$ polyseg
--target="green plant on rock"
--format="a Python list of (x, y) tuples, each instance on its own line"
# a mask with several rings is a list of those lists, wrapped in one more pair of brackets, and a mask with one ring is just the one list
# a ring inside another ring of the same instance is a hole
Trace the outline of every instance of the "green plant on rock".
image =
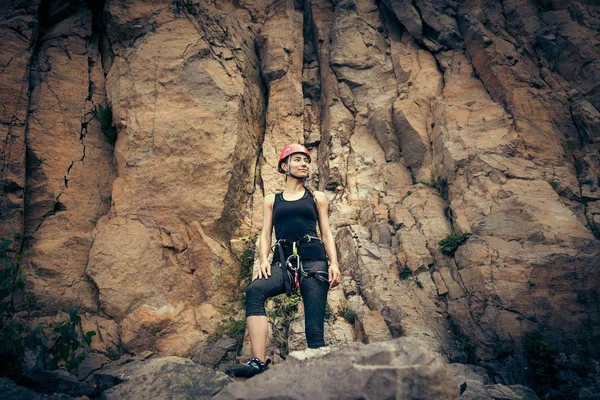
[(475, 347), (471, 342), (469, 336), (465, 334), (459, 326), (449, 317), (448, 321), (450, 329), (449, 331), (452, 335), (455, 343), (458, 349), (464, 352), (467, 358), (467, 363), (471, 364), (475, 362)]
[(298, 305), (302, 300), (300, 293), (293, 293), (291, 297), (284, 294), (277, 296), (272, 299), (274, 305), (268, 316), (273, 325), (273, 338), (275, 343), (279, 349), (281, 357), (285, 358), (289, 352), (287, 337), (288, 339), (289, 329), (291, 324), (297, 316), (298, 310)]
[(448, 183), (446, 179), (441, 177), (437, 179), (436, 188), (442, 197), (442, 198), (447, 200), (448, 198)]
[(413, 276), (413, 274), (411, 270), (409, 269), (407, 265), (405, 265), (399, 272), (399, 276), (401, 280), (405, 280), (408, 279)]
[(194, 3), (198, 3), (192, 0), (173, 0), (172, 3), (174, 12), (177, 13), (186, 12), (192, 15), (196, 16), (198, 13), (197, 11)]
[(101, 129), (110, 144), (114, 145), (116, 141), (117, 137), (117, 132), (113, 124), (113, 118), (112, 107), (109, 103), (107, 106), (99, 105), (94, 107), (92, 111), (93, 116), (101, 125)]
[(26, 350), (42, 347), (50, 369), (64, 368), (70, 370), (75, 369), (86, 356), (85, 352), (80, 351), (84, 346), (79, 338), (78, 329), (81, 334), (82, 339), (89, 347), (91, 343), (91, 338), (96, 334), (93, 330), (83, 334), (81, 324), (81, 318), (77, 313), (77, 307), (69, 311), (69, 321), (63, 322), (54, 327), (55, 338), (51, 348), (44, 347), (49, 342), (43, 326), (39, 325), (28, 333), (25, 324), (14, 320), (15, 309), (13, 303), (13, 296), (25, 287), (26, 280), (19, 267), (22, 256), (18, 254), (12, 258), (8, 255), (8, 250), (13, 241), (3, 239), (0, 243), (0, 261), (3, 265), (0, 269), (0, 371), (14, 378), (18, 378), (23, 374), (22, 365)]
[(423, 283), (419, 280), (421, 279), (415, 278), (415, 282), (417, 286), (421, 289), (425, 288), (424, 287)]
[(348, 307), (346, 306), (345, 306), (338, 311), (338, 315), (343, 318), (349, 323), (353, 325), (355, 324), (356, 316), (356, 312)]
[(402, 268), (398, 267), (400, 280), (405, 280), (412, 279), (419, 288), (423, 289), (425, 287), (424, 286), (417, 276), (416, 277), (407, 265), (406, 265)]
[(435, 178), (432, 173), (431, 181), (426, 181), (422, 180), (418, 182), (438, 191), (442, 197), (442, 198), (447, 199), (448, 197), (448, 183), (446, 179), (441, 177)]
[(492, 348), (495, 354), (497, 359), (501, 359), (506, 357), (512, 354), (514, 350), (512, 346), (512, 345), (507, 344), (503, 344), (498, 342), (492, 345)]
[(215, 342), (223, 336), (226, 335), (236, 340), (240, 346), (245, 334), (246, 327), (246, 323), (244, 319), (237, 321), (231, 318), (229, 319), (224, 319), (219, 325), (213, 334), (210, 335), (207, 340), (210, 342)]
[(217, 365), (227, 364), (236, 361), (238, 355), (239, 355), (243, 345), (246, 329), (246, 323), (245, 319), (236, 320), (233, 316), (222, 320), (218, 325), (215, 330), (206, 340), (209, 343), (213, 344), (215, 343), (225, 336), (229, 337), (235, 341), (235, 348), (233, 353), (227, 351), (218, 362)]
[(334, 316), (334, 315), (333, 311), (329, 305), (330, 304), (326, 304), (326, 308), (325, 310), (324, 317), (325, 321), (330, 321)]
[(292, 296), (282, 295), (277, 296), (273, 298), (274, 306), (272, 311), (269, 315), (270, 318), (280, 320), (284, 327), (288, 328), (292, 321), (296, 318), (298, 309), (298, 305), (302, 300), (302, 296), (298, 293), (293, 293)]
[[(79, 350), (84, 348), (84, 342), (88, 347), (91, 345), (92, 337), (96, 335), (96, 331), (89, 331), (84, 334), (82, 329), (81, 318), (78, 314), (78, 306), (67, 311), (69, 319), (60, 323), (53, 327), (53, 332), (57, 335), (53, 345), (48, 351), (47, 364), (50, 369), (54, 369), (63, 368), (70, 371), (74, 369), (87, 357), (87, 353)], [(80, 331), (83, 342), (80, 341)]]
[(545, 339), (539, 331), (534, 331), (526, 333), (526, 352), (528, 357), (528, 361), (532, 368), (534, 374), (539, 381), (544, 384), (551, 384), (555, 382), (557, 370), (554, 364), (557, 354), (557, 352), (553, 343)]
[(247, 239), (245, 243), (246, 243), (246, 247), (240, 258), (241, 267), (240, 270), (240, 279), (247, 284), (249, 284), (252, 278), (253, 268), (256, 250), (255, 241), (251, 239)]
[(18, 290), (22, 290), (25, 286), (25, 278), (19, 268), (18, 264), (21, 260), (21, 255), (16, 255), (13, 260), (9, 255), (8, 249), (13, 242), (10, 240), (2, 240), (0, 243), (0, 261), (3, 265), (0, 270), (0, 370), (9, 372), (13, 372), (16, 376), (20, 375), (21, 363), (23, 359), (25, 350), (25, 344), (23, 338), (25, 327), (22, 323), (13, 321), (12, 317), (14, 313), (13, 298), (14, 293)]
[(455, 232), (453, 232), (439, 242), (439, 248), (441, 252), (447, 255), (453, 256), (456, 250), (460, 245), (464, 244), (471, 235), (467, 233), (463, 234), (459, 234)]

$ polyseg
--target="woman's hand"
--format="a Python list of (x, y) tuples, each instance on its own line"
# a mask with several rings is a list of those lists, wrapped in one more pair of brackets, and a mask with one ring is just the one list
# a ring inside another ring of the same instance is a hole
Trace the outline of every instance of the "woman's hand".
[(260, 264), (258, 272), (258, 276), (254, 279), (262, 279), (263, 276), (266, 280), (270, 275), (271, 277), (271, 264), (266, 260)]
[(341, 279), (341, 273), (338, 265), (336, 264), (330, 264), (328, 271), (330, 285), (330, 289), (336, 286), (340, 283)]

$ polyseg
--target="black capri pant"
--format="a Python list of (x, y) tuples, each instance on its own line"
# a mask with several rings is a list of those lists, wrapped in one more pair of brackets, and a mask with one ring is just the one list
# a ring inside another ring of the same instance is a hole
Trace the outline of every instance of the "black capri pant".
[[(324, 319), (329, 285), (313, 276), (308, 276), (302, 279), (300, 286), (300, 291), (303, 299), (305, 315), (305, 329), (308, 348), (316, 348), (325, 346), (324, 337)], [(264, 304), (267, 299), (286, 292), (285, 291), (282, 268), (274, 265), (271, 265), (271, 276), (266, 279), (256, 279), (246, 288), (246, 317), (253, 316), (266, 316)], [(327, 261), (303, 261), (302, 266), (305, 272), (328, 271), (328, 266)]]

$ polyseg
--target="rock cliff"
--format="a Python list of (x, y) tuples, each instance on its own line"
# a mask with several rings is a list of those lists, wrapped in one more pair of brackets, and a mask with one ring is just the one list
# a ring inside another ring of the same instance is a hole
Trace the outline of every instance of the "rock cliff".
[[(260, 231), (263, 196), (282, 189), (283, 180), (275, 169), (279, 150), (289, 142), (305, 143), (313, 157), (309, 185), (327, 194), (345, 284), (330, 293), (331, 310), (352, 309), (358, 315), (354, 326), (339, 318), (328, 323), (328, 343), (383, 340), (399, 336), (416, 336), (452, 361), (477, 363), (489, 370), (497, 384), (530, 384), (533, 378), (527, 366), (526, 333), (539, 330), (566, 357), (599, 357), (600, 305), (600, 5), (597, 1), (511, 0), (210, 0), (11, 1), (3, 2), (0, 17), (3, 41), (0, 54), (0, 125), (2, 140), (0, 233), (4, 239), (17, 232), (11, 251), (23, 254), (22, 269), (27, 275), (27, 286), (17, 305), (20, 315), (33, 321), (51, 321), (58, 312), (80, 305), (84, 327), (97, 332), (92, 348), (107, 354), (152, 350), (164, 355), (188, 356), (241, 307), (240, 266), (245, 241)], [(301, 348), (302, 320), (299, 316), (290, 331), (290, 350)], [(456, 248), (440, 248), (440, 241), (450, 238), (462, 244)]]

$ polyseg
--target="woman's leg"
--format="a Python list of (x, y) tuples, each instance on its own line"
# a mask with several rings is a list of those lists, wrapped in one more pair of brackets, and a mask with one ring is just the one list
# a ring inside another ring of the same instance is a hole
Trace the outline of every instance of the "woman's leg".
[(250, 339), (252, 356), (257, 358), (266, 363), (266, 346), (268, 331), (268, 318), (265, 316), (249, 316), (247, 319), (247, 327)]
[(266, 279), (256, 279), (246, 288), (246, 309), (247, 327), (249, 334), (251, 345), (251, 350), (253, 357), (259, 358), (262, 362), (266, 362), (266, 346), (268, 330), (268, 320), (264, 305), (266, 299), (284, 293), (285, 289), (283, 281), (283, 273), (281, 267), (272, 266), (271, 271), (271, 275)]
[[(325, 346), (324, 337), (324, 320), (329, 284), (320, 280), (313, 276), (308, 276), (302, 279), (301, 288), (301, 292), (303, 299), (305, 315), (305, 329), (308, 348), (316, 348)], [(327, 272), (328, 267), (326, 261), (303, 261), (303, 268), (305, 272), (323, 271)]]

